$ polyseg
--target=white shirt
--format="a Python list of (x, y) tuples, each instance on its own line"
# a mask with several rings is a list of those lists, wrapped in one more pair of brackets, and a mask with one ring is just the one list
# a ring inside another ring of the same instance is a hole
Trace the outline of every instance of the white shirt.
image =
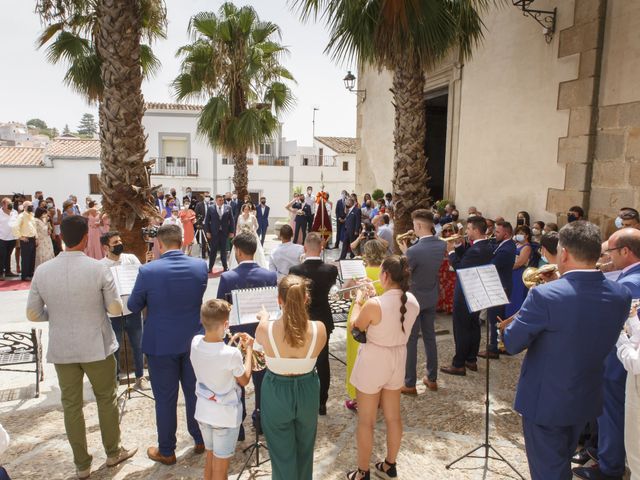
[(315, 197), (313, 194), (309, 195), (310, 194), (305, 194), (305, 204), (310, 206), (311, 212), (314, 213), (315, 209)]
[[(239, 349), (226, 345), (222, 342), (206, 342), (203, 335), (195, 335), (192, 341), (190, 358), (196, 377), (196, 391), (197, 403), (194, 417), (198, 421), (215, 427), (230, 428), (235, 428), (239, 426), (242, 420), (242, 407), (240, 401), (240, 388), (235, 379), (245, 373), (242, 355)], [(209, 399), (215, 394), (215, 400)]]
[(393, 232), (390, 225), (384, 224), (378, 228), (377, 234), (380, 239), (384, 240), (388, 243), (387, 250), (388, 255), (393, 253)]
[(13, 234), (12, 229), (18, 215), (16, 211), (13, 208), (8, 215), (0, 207), (0, 240), (6, 241), (10, 241), (17, 240)]
[[(107, 268), (118, 265), (140, 265), (140, 261), (138, 259), (135, 255), (131, 254), (122, 253), (118, 261), (115, 261), (105, 257), (99, 261), (108, 267)], [(126, 295), (121, 297), (123, 305), (123, 315), (128, 315), (132, 313), (127, 307), (127, 303), (130, 295)], [(113, 316), (108, 314), (110, 318), (119, 318), (119, 316)]]
[(300, 259), (304, 252), (304, 249), (302, 245), (291, 243), (293, 242), (286, 242), (278, 246), (272, 253), (269, 260), (269, 270), (276, 272), (278, 280), (289, 273), (289, 267), (300, 264)]

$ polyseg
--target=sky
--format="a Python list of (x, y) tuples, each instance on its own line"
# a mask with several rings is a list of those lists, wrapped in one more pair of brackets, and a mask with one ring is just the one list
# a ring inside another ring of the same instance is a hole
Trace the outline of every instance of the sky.
[[(323, 52), (328, 40), (328, 34), (323, 24), (303, 23), (285, 0), (235, 1), (237, 5), (250, 4), (256, 9), (261, 19), (271, 21), (279, 25), (282, 31), (281, 43), (289, 48), (290, 53), (282, 62), (293, 74), (297, 83), (291, 86), (297, 101), (293, 109), (282, 117), (284, 136), (289, 140), (297, 140), (299, 145), (311, 145), (313, 108), (320, 108), (316, 113), (316, 136), (355, 136), (356, 120), (356, 96), (346, 91), (342, 79), (348, 70), (356, 70), (354, 65), (337, 64)], [(35, 0), (0, 0), (0, 65), (0, 123), (10, 121), (26, 122), (29, 118), (39, 118), (61, 131), (66, 123), (74, 131), (83, 113), (90, 112), (97, 116), (97, 108), (89, 105), (78, 95), (63, 84), (65, 68), (47, 63), (44, 50), (36, 50), (35, 41), (43, 26), (34, 11)], [(169, 85), (179, 72), (179, 61), (175, 56), (176, 49), (189, 42), (186, 30), (190, 16), (202, 11), (216, 11), (223, 2), (219, 0), (167, 0), (168, 28), (167, 39), (156, 42), (152, 47), (163, 66), (155, 77), (143, 83), (144, 100), (158, 102), (175, 102)]]

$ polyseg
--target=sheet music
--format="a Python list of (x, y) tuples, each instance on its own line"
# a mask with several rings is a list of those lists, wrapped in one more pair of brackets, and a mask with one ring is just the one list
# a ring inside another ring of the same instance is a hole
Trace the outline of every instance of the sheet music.
[(366, 278), (367, 276), (365, 266), (363, 260), (359, 259), (355, 259), (351, 260), (341, 260), (339, 263), (340, 267), (340, 271), (342, 280), (359, 279)]
[(270, 320), (275, 320), (279, 314), (280, 309), (278, 303), (278, 291), (277, 287), (265, 287), (260, 288), (237, 290), (232, 291), (233, 308), (230, 317), (230, 325), (248, 324), (257, 322), (257, 314), (261, 311), (263, 306), (270, 315)]
[(479, 267), (462, 269), (457, 271), (457, 275), (460, 281), (467, 304), (471, 312), (475, 312), (495, 306), (507, 304), (510, 303), (503, 289), (497, 270), (494, 265), (487, 265)]
[(125, 265), (118, 265), (110, 267), (118, 292), (120, 296), (127, 296), (131, 295), (138, 273), (140, 265), (136, 264), (129, 264)]

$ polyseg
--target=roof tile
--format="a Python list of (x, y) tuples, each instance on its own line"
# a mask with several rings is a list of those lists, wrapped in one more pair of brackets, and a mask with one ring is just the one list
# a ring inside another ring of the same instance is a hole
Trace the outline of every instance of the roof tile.
[(58, 137), (51, 142), (47, 149), (47, 156), (55, 158), (87, 158), (89, 159), (100, 158), (100, 141), (97, 139), (63, 138)]
[(202, 110), (203, 106), (201, 105), (196, 105), (182, 104), (172, 103), (150, 102), (146, 102), (144, 107), (148, 110), (171, 110), (178, 111), (182, 110), (191, 111), (198, 111)]
[(321, 143), (338, 153), (345, 154), (356, 154), (356, 138), (350, 137), (320, 137), (316, 136), (314, 139)]

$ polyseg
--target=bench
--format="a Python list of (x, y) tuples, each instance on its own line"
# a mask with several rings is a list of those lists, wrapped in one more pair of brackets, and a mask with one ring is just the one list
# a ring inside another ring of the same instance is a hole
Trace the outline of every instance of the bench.
[[(0, 332), (0, 371), (29, 372), (34, 372), (36, 375), (36, 391), (35, 398), (38, 398), (40, 392), (39, 383), (44, 380), (44, 375), (42, 361), (41, 329), (31, 329), (31, 333), (25, 332)], [(16, 368), (11, 368), (16, 366), (29, 364), (35, 364), (34, 369)]]

